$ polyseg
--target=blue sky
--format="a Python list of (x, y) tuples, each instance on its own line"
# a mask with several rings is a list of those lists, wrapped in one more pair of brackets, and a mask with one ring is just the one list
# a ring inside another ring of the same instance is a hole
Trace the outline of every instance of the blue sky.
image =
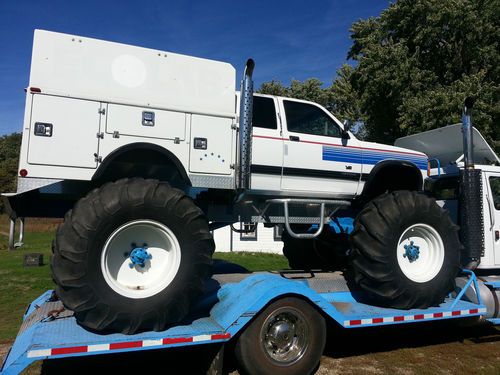
[(245, 60), (251, 56), (256, 62), (254, 77), (257, 86), (263, 82), (275, 79), (287, 84), (293, 79), (303, 80), (314, 76), (329, 85), (335, 76), (335, 72), (346, 60), (346, 55), (350, 45), (349, 28), (353, 21), (377, 15), (390, 4), (388, 0), (274, 1), (182, 1), (166, 0), (120, 1), (88, 0), (81, 1), (63, 0), (0, 0), (0, 135), (21, 130), (24, 110), (24, 88), (28, 85), (33, 33), (33, 29), (42, 29), (119, 42), (229, 62), (236, 67), (239, 79)]

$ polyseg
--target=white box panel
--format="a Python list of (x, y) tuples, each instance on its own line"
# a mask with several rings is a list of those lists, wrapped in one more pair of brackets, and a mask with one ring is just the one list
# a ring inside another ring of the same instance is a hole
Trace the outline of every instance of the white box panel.
[[(96, 168), (95, 154), (98, 150), (98, 141), (97, 134), (99, 130), (100, 119), (99, 110), (101, 105), (99, 102), (43, 95), (34, 95), (33, 100), (29, 134), (28, 159), (29, 164), (78, 167), (83, 168)], [(35, 136), (34, 131), (34, 126), (36, 122), (53, 124), (52, 136)]]
[(96, 99), (102, 101), (155, 107), (207, 114), (225, 113), (230, 115), (235, 113), (235, 70), (230, 64), (221, 62), (156, 50), (65, 34), (35, 30), (30, 79), (30, 86), (41, 88), (43, 92), (53, 92), (66, 96)]
[[(234, 132), (231, 128), (232, 120), (227, 118), (214, 117), (210, 116), (192, 115), (191, 121), (190, 164), (189, 168), (191, 172), (215, 174), (231, 174), (231, 160), (233, 140), (235, 136)], [(194, 138), (205, 138), (207, 141), (207, 150), (194, 149)]]
[[(185, 140), (186, 128), (186, 114), (184, 113), (170, 111), (113, 104), (108, 104), (106, 132), (111, 134), (116, 130), (122, 135), (126, 135), (164, 139), (175, 139), (176, 137), (180, 140)], [(154, 126), (142, 125), (143, 112), (145, 111), (154, 113)]]

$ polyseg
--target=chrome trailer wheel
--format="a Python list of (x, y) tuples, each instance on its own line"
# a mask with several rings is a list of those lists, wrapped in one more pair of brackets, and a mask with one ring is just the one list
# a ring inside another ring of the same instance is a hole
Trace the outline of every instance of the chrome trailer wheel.
[(277, 374), (296, 375), (311, 374), (318, 365), (326, 343), (326, 325), (323, 317), (312, 305), (301, 299), (293, 297), (286, 297), (273, 302), (258, 315), (243, 332), (237, 340), (235, 350), (236, 357), (238, 362), (240, 371), (246, 374), (252, 374), (273, 375)]

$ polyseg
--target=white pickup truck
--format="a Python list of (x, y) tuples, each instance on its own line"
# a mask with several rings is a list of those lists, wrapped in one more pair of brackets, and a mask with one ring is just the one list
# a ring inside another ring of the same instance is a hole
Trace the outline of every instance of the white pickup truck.
[[(459, 243), (454, 224), (434, 200), (420, 193), (427, 168), (427, 156), (421, 152), (358, 140), (340, 121), (318, 104), (290, 98), (253, 94), (253, 60), (248, 61), (240, 93), (236, 89), (235, 69), (226, 63), (81, 37), (36, 30), (24, 121), (17, 193), (5, 194), (11, 218), (37, 216), (65, 216), (55, 238), (52, 269), (58, 295), (83, 325), (95, 330), (131, 333), (147, 329), (159, 330), (183, 318), (209, 271), (214, 247), (211, 230), (239, 222), (241, 231), (251, 230), (255, 222), (286, 227), (285, 250), (295, 267), (310, 268), (310, 258), (340, 251), (349, 263), (353, 281), (370, 294), (376, 303), (402, 308), (424, 307), (438, 304), (451, 289), (459, 266)], [(334, 226), (342, 216), (351, 220), (351, 224)], [(336, 246), (343, 241), (350, 237), (350, 246)], [(336, 264), (324, 264), (324, 268), (335, 268)]]

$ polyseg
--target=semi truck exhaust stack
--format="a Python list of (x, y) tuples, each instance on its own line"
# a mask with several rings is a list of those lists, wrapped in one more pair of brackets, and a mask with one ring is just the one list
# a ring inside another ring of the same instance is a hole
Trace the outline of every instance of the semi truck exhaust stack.
[(474, 100), (468, 96), (465, 101), (462, 118), (463, 145), (464, 159), (465, 169), (474, 169), (473, 148), (473, 136), (471, 120), (471, 114)]
[(462, 254), (462, 264), (464, 268), (473, 270), (480, 264), (480, 259), (484, 254), (483, 210), (481, 170), (475, 170), (474, 165), (471, 113), (473, 105), (473, 98), (466, 98), (462, 118), (464, 168), (460, 176), (460, 229), (461, 241), (464, 246)]
[(238, 188), (243, 189), (250, 189), (250, 174), (252, 155), (251, 157), (252, 141), (252, 123), (253, 101), (253, 83), (252, 76), (255, 65), (254, 61), (248, 58), (245, 68), (243, 79), (241, 83), (240, 98), (239, 132), (239, 169)]

